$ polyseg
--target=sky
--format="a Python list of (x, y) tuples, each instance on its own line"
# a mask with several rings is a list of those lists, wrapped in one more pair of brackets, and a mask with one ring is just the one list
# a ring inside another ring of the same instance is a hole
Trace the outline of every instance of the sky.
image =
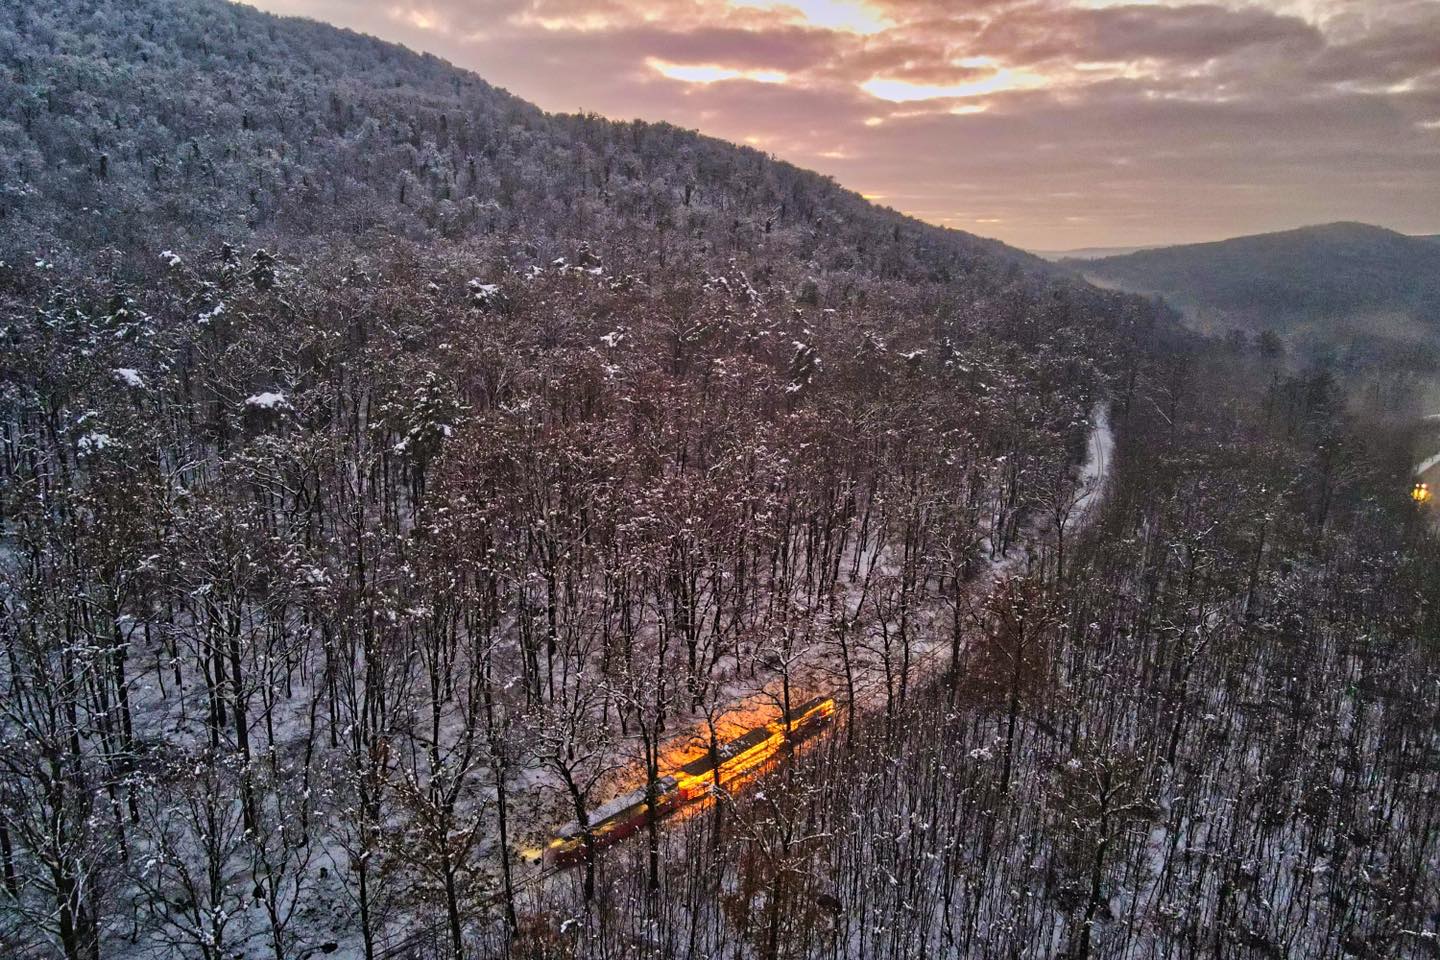
[(1440, 0), (1149, 0), (407, 0), (249, 0), (263, 9), (324, 20), (441, 56), (548, 110), (665, 121), (754, 147), (826, 174), (878, 202), (923, 219), (1042, 251), (1193, 242), (1339, 220), (1361, 220), (1409, 233), (1440, 233)]

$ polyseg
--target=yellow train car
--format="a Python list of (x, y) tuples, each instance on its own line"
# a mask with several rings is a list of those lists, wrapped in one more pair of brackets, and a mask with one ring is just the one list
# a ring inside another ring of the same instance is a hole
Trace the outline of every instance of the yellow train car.
[(719, 762), (719, 784), (723, 787), (760, 766), (777, 752), (786, 741), (798, 742), (810, 736), (834, 715), (835, 703), (832, 697), (816, 697), (791, 710), (788, 724), (783, 716), (751, 730), (742, 736), (719, 747), (716, 756), (707, 753), (681, 767), (676, 776), (682, 801), (689, 802), (702, 796), (716, 783), (715, 762)]
[(725, 787), (757, 770), (786, 743), (796, 743), (813, 735), (835, 715), (835, 703), (832, 697), (817, 697), (792, 709), (789, 713), (751, 730), (692, 761), (658, 781), (653, 805), (645, 796), (644, 789), (632, 791), (595, 810), (590, 817), (590, 846), (586, 844), (585, 831), (575, 822), (562, 829), (543, 852), (545, 861), (554, 866), (567, 866), (584, 862), (589, 850), (605, 848), (632, 835), (652, 821), (660, 819), (682, 805), (703, 797), (717, 780)]

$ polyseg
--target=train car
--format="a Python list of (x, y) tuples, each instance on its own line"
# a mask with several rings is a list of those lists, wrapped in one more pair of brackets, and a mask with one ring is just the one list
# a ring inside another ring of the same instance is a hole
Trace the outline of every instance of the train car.
[[(814, 698), (791, 710), (788, 737), (795, 743), (812, 735), (833, 717), (836, 707), (833, 697), (822, 696)], [(773, 722), (779, 726), (782, 733), (786, 733), (783, 718)]]
[(710, 751), (681, 767), (677, 774), (679, 797), (686, 802), (702, 797), (716, 781), (715, 762), (719, 762), (719, 781), (722, 785), (733, 779), (738, 774), (757, 766), (778, 750), (783, 735), (770, 723), (751, 730), (739, 737), (719, 746), (713, 757)]
[[(595, 848), (600, 849), (619, 842), (632, 835), (651, 821), (667, 815), (680, 801), (677, 778), (665, 775), (656, 782), (656, 799), (652, 810), (643, 788), (627, 793), (592, 811), (590, 833)], [(583, 862), (588, 851), (583, 830), (575, 821), (561, 829), (543, 853), (545, 861), (554, 866), (567, 866)]]
[(720, 765), (718, 781), (723, 786), (748, 771), (753, 770), (778, 751), (787, 738), (792, 742), (798, 742), (810, 736), (832, 717), (835, 711), (834, 699), (829, 697), (817, 697), (791, 710), (789, 724), (781, 717), (720, 746), (715, 757), (709, 752), (681, 767), (677, 774), (681, 802), (688, 802), (703, 796), (716, 782), (714, 766), (717, 759)]
[[(703, 797), (717, 779), (715, 765), (719, 763), (718, 780), (724, 786), (757, 769), (787, 742), (796, 743), (811, 736), (833, 716), (836, 707), (832, 697), (817, 697), (791, 709), (788, 714), (753, 729), (719, 747), (713, 756), (709, 751), (657, 782), (657, 797), (653, 806), (647, 802), (643, 788), (618, 797), (592, 812), (590, 832), (594, 847), (598, 849), (617, 843), (637, 832), (652, 820), (662, 818), (679, 806)], [(588, 850), (583, 831), (576, 822), (561, 829), (545, 850), (544, 860), (554, 866), (566, 866), (584, 862)]]

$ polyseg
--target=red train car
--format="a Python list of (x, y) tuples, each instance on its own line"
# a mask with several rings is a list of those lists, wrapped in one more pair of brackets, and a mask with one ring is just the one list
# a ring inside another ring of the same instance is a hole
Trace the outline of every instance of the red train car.
[[(656, 795), (653, 811), (643, 788), (621, 796), (591, 812), (590, 834), (594, 848), (599, 849), (617, 843), (633, 834), (649, 823), (652, 818), (659, 819), (675, 808), (679, 801), (676, 777), (666, 776), (656, 782)], [(544, 856), (547, 863), (558, 866), (566, 866), (583, 862), (588, 852), (584, 830), (573, 822), (562, 829), (546, 848)]]

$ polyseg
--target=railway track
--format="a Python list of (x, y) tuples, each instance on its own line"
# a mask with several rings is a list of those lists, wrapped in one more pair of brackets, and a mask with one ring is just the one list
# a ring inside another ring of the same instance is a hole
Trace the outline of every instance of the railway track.
[[(406, 960), (415, 956), (415, 951), (441, 934), (440, 924), (435, 924), (417, 930), (399, 942), (385, 948), (376, 954), (384, 960)], [(512, 883), (512, 892), (516, 895), (539, 887), (552, 878), (567, 871), (573, 864), (552, 864), (539, 860), (536, 869)], [(940, 670), (931, 668), (941, 667), (948, 651), (943, 645), (938, 645), (914, 658), (910, 666), (920, 680), (932, 680), (939, 676)], [(856, 684), (854, 702), (858, 710), (862, 704), (873, 706), (879, 701), (875, 695), (885, 688), (886, 678), (882, 673), (875, 675), (871, 675), (864, 683)], [(660, 818), (702, 806), (710, 800), (707, 794), (682, 803), (661, 813)], [(845, 722), (836, 711), (831, 723), (817, 730), (810, 739), (817, 740), (834, 734)], [(504, 904), (506, 894), (502, 889), (479, 901), (476, 906), (486, 911)], [(875, 711), (865, 711), (867, 716)]]
[[(1075, 517), (1074, 529), (1084, 529), (1092, 520), (1110, 471), (1112, 439), (1109, 434), (1107, 405), (1101, 404), (1097, 406), (1097, 424), (1089, 439), (1089, 458), (1098, 462), (1084, 464), (1082, 474), (1090, 486), (1084, 493), (1086, 501), (1083, 515)], [(376, 953), (383, 960), (407, 960), (416, 956), (413, 951), (437, 938), (441, 927), (436, 923), (417, 930), (400, 941)], [(879, 701), (875, 694), (887, 688), (887, 678), (877, 665), (872, 665), (870, 678), (853, 686), (855, 696), (847, 703), (859, 711), (866, 705), (873, 706)], [(541, 858), (534, 870), (512, 883), (511, 890), (515, 895), (537, 888), (570, 868), (570, 864), (548, 864)], [(944, 644), (937, 644), (914, 658), (910, 668), (918, 680), (927, 681), (935, 679), (949, 650)], [(1008, 568), (1014, 561), (1013, 557), (990, 568), (986, 588), (991, 589), (1005, 576)], [(708, 794), (683, 803), (662, 813), (662, 817), (697, 807), (707, 802)], [(498, 906), (505, 901), (505, 891), (501, 890), (479, 901), (477, 905), (485, 911)], [(832, 723), (815, 733), (813, 739), (822, 739), (838, 730), (846, 722), (837, 712)], [(839, 701), (839, 693), (829, 695)], [(873, 711), (864, 711), (868, 717)]]

